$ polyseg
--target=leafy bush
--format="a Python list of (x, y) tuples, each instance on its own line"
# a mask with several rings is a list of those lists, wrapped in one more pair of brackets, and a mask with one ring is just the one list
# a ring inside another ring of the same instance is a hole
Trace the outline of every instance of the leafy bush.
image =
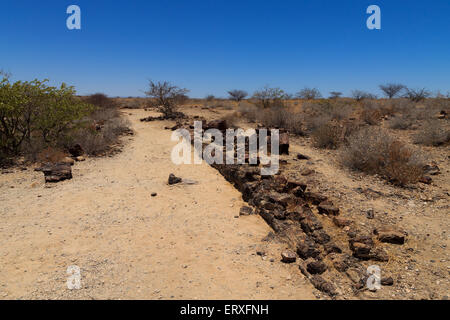
[[(107, 149), (111, 143), (115, 143), (119, 135), (129, 131), (128, 123), (122, 119), (114, 101), (103, 94), (96, 94), (83, 98), (76, 97), (74, 88), (63, 84), (59, 87), (52, 87), (47, 85), (48, 80), (41, 81), (37, 80), (11, 83), (5, 76), (0, 83), (0, 163), (7, 159), (12, 159), (20, 154), (32, 161), (40, 161), (45, 154), (52, 159), (63, 154), (63, 150), (69, 148), (77, 142), (91, 154), (97, 153)], [(95, 140), (96, 144), (89, 142)]]
[(37, 80), (11, 83), (8, 78), (4, 78), (0, 83), (0, 150), (3, 155), (18, 155), (24, 144), (31, 145), (36, 137), (40, 137), (45, 144), (50, 144), (69, 132), (75, 124), (76, 121), (81, 119), (93, 111), (93, 107), (76, 97), (74, 88), (67, 86), (63, 83), (59, 88), (47, 86), (48, 80), (41, 81)]

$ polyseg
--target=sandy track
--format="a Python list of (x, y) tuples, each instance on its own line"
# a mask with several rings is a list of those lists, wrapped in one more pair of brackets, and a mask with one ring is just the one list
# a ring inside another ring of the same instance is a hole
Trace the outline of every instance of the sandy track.
[[(261, 241), (271, 230), (259, 216), (236, 218), (243, 203), (240, 194), (212, 168), (205, 164), (176, 166), (170, 160), (171, 147), (175, 144), (169, 140), (171, 132), (163, 129), (167, 122), (142, 123), (137, 120), (147, 114), (143, 110), (131, 111), (129, 116), (136, 134), (125, 146), (123, 152), (110, 158), (92, 159), (76, 164), (73, 169), (74, 179), (45, 188), (42, 174), (31, 170), (0, 175), (0, 299), (30, 298), (35, 299), (86, 298), (105, 299), (314, 299), (312, 286), (300, 273), (296, 265), (286, 265), (279, 262), (279, 252), (286, 247), (281, 243)], [(81, 268), (82, 286), (81, 290), (68, 290), (66, 284), (68, 265), (76, 265)], [(198, 181), (196, 185), (166, 185), (169, 173)], [(268, 254), (263, 258), (255, 253), (262, 248)], [(153, 192), (159, 193), (156, 197), (149, 196)]]

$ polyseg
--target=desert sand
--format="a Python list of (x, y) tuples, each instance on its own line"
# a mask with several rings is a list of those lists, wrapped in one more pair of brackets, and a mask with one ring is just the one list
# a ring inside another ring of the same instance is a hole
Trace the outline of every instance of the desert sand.
[[(217, 171), (206, 164), (177, 166), (170, 161), (170, 153), (175, 142), (170, 141), (171, 131), (163, 130), (166, 122), (141, 123), (138, 119), (149, 113), (142, 110), (132, 110), (125, 115), (131, 120), (135, 136), (125, 138), (122, 152), (106, 158), (89, 158), (83, 162), (76, 162), (73, 168), (73, 179), (51, 185), (45, 185), (42, 173), (30, 169), (0, 175), (0, 299), (314, 299), (317, 292), (298, 270), (298, 266), (280, 263), (280, 253), (286, 245), (266, 237), (272, 229), (257, 215), (239, 217), (239, 210), (244, 203), (239, 192), (230, 185)], [(68, 276), (66, 269), (74, 264), (81, 269), (81, 289), (69, 290), (66, 283)], [(197, 182), (192, 184), (167, 185), (169, 173)]]

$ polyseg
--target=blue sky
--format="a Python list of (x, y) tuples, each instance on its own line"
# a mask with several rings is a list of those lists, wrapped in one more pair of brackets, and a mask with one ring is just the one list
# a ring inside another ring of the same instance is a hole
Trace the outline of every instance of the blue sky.
[[(450, 91), (450, 0), (425, 0), (310, 0), (280, 1), (246, 0), (163, 0), (127, 1), (81, 0), (35, 1), (2, 0), (0, 4), (0, 68), (12, 72), (14, 81), (49, 78), (53, 84), (64, 82), (74, 85), (80, 94), (103, 92), (112, 96), (141, 96), (148, 79), (167, 80), (191, 90), (190, 97), (204, 97), (207, 93), (226, 97), (226, 90), (237, 88), (251, 92), (266, 85), (281, 87), (291, 94), (306, 86), (317, 87), (325, 96), (332, 90), (343, 91), (347, 96), (354, 88), (378, 93), (378, 83), (399, 82), (412, 87), (426, 87), (432, 90)], [(66, 8), (72, 4), (80, 5), (82, 15), (82, 30), (68, 30), (66, 26)], [(381, 30), (368, 30), (366, 26), (366, 7), (376, 3), (381, 9)]]

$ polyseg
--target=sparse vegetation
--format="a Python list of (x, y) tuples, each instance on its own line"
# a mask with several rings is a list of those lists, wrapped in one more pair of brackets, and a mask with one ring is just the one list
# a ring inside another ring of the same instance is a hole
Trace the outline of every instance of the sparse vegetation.
[(431, 92), (430, 92), (426, 89), (425, 88), (417, 89), (406, 88), (405, 98), (406, 97), (409, 99), (414, 102), (419, 102), (431, 96)]
[(351, 94), (354, 99), (358, 101), (360, 101), (364, 99), (377, 99), (377, 96), (373, 94), (364, 91), (358, 90), (353, 90)]
[(175, 86), (170, 83), (166, 81), (160, 82), (156, 82), (149, 79), (149, 89), (145, 92), (147, 96), (153, 99), (150, 104), (155, 107), (162, 113), (164, 117), (169, 118), (177, 118), (180, 114), (176, 110), (177, 106), (184, 103), (187, 98), (186, 94), (190, 91), (189, 90)]
[(43, 150), (66, 150), (72, 143), (79, 143), (85, 147), (91, 136), (102, 137), (102, 150), (92, 148), (92, 153), (103, 151), (116, 141), (118, 136), (128, 130), (128, 126), (120, 116), (115, 103), (109, 98), (102, 94), (95, 94), (86, 98), (76, 97), (74, 88), (63, 84), (59, 87), (48, 86), (48, 80), (19, 81), (12, 83), (5, 76), (0, 84), (0, 162), (12, 162), (13, 158), (23, 154), (28, 160), (36, 161)]
[(411, 147), (404, 144), (394, 138), (381, 128), (371, 127), (365, 127), (349, 137), (346, 147), (342, 151), (342, 163), (352, 169), (361, 171), (370, 174), (377, 174), (397, 185), (406, 185), (412, 183), (416, 183), (423, 175), (423, 169), (424, 161), (422, 156), (419, 151), (415, 150)]
[(342, 92), (335, 91), (331, 91), (333, 92), (330, 92), (330, 97), (328, 98), (332, 99), (336, 99), (342, 96)]
[(245, 91), (243, 90), (239, 90), (236, 89), (228, 91), (228, 92), (230, 99), (234, 101), (239, 102), (245, 98), (249, 94)]
[(399, 95), (400, 92), (404, 89), (405, 89), (405, 86), (401, 84), (396, 84), (391, 83), (384, 85), (380, 85), (379, 87), (388, 98), (391, 99)]
[(413, 123), (414, 122), (412, 118), (407, 115), (398, 115), (389, 120), (389, 127), (392, 129), (405, 130), (410, 128)]
[(414, 143), (429, 146), (439, 146), (448, 143), (450, 140), (450, 131), (443, 126), (440, 121), (435, 119), (436, 120), (429, 120), (424, 123), (419, 131), (414, 135), (413, 139)]
[(285, 93), (282, 89), (278, 88), (271, 88), (266, 86), (262, 89), (254, 93), (253, 97), (257, 102), (257, 106), (262, 108), (266, 108), (278, 106), (284, 106), (284, 102), (283, 101), (285, 97)]
[(309, 88), (305, 87), (296, 94), (297, 97), (301, 99), (312, 100), (317, 99), (322, 97), (321, 93), (320, 92), (317, 88)]

